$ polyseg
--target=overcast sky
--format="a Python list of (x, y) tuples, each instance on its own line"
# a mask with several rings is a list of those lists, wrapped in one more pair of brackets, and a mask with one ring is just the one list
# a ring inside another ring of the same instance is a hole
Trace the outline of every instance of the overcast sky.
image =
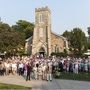
[(10, 25), (15, 24), (15, 22), (21, 19), (26, 20), (32, 22), (34, 22), (35, 12), (35, 8), (43, 7), (47, 6), (51, 9), (52, 15), (52, 31), (57, 32), (55, 33), (61, 34), (66, 30), (71, 30), (75, 27), (80, 27), (86, 34), (87, 36), (87, 27), (89, 27), (90, 25), (90, 0), (0, 0), (0, 17), (1, 17), (3, 22), (10, 24)]

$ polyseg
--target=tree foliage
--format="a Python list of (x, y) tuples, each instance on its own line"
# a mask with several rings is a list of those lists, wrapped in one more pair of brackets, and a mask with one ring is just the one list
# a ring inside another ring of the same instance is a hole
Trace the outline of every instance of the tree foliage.
[(89, 50), (90, 48), (90, 37), (87, 37), (88, 46), (87, 44)]
[(51, 56), (62, 57), (67, 57), (69, 55), (67, 53), (63, 52), (56, 52), (58, 53), (53, 52), (52, 51)]
[(90, 49), (90, 27), (88, 27), (88, 33), (89, 37), (87, 37), (88, 45), (88, 49)]
[(6, 51), (8, 53), (12, 53), (15, 49), (15, 51), (18, 50), (19, 47), (24, 47), (25, 42), (25, 38), (24, 34), (23, 34), (19, 32), (14, 31), (8, 24), (4, 23), (0, 23), (0, 52), (4, 53), (2, 52)]
[(25, 37), (26, 39), (32, 36), (33, 35), (34, 25), (34, 24), (24, 20), (18, 20), (18, 23), (17, 21), (15, 26), (14, 24), (12, 27), (15, 31), (18, 31), (25, 34)]
[(74, 51), (74, 53), (79, 53), (77, 52), (82, 53), (87, 50), (87, 39), (84, 32), (79, 28), (74, 28), (74, 29), (70, 31), (71, 32), (65, 31), (63, 34), (63, 36), (67, 38), (69, 42), (69, 46), (71, 51)]

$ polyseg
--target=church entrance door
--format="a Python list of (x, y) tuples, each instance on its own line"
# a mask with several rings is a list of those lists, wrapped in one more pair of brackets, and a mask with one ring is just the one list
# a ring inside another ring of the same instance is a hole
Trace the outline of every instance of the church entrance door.
[(44, 57), (45, 55), (45, 50), (42, 46), (39, 51), (39, 53), (40, 57)]

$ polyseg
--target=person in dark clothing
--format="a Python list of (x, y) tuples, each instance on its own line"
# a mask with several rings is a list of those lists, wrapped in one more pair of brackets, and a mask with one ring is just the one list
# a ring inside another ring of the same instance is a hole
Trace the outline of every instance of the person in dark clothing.
[(29, 62), (26, 67), (27, 67), (27, 70), (26, 81), (29, 80), (30, 80), (30, 76), (31, 74), (32, 68)]
[(2, 74), (2, 63), (0, 61), (0, 77)]
[(63, 72), (63, 66), (62, 62), (59, 62), (59, 71), (62, 72)]
[(73, 66), (72, 62), (70, 62), (69, 67), (69, 72), (73, 73), (71, 72), (73, 72)]
[(38, 62), (36, 65), (37, 69), (39, 66)]
[(4, 74), (4, 66), (2, 62), (0, 62), (0, 76), (3, 76)]

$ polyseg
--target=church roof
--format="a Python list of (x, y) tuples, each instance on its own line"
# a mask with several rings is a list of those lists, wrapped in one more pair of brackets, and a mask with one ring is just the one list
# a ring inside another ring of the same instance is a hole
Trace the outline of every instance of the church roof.
[(56, 36), (61, 38), (66, 41), (66, 38), (54, 32), (50, 32)]
[[(50, 32), (56, 36), (62, 38), (65, 42), (67, 39), (66, 38), (54, 32)], [(32, 36), (27, 39), (25, 40), (27, 41), (31, 41), (33, 38), (33, 36)]]

